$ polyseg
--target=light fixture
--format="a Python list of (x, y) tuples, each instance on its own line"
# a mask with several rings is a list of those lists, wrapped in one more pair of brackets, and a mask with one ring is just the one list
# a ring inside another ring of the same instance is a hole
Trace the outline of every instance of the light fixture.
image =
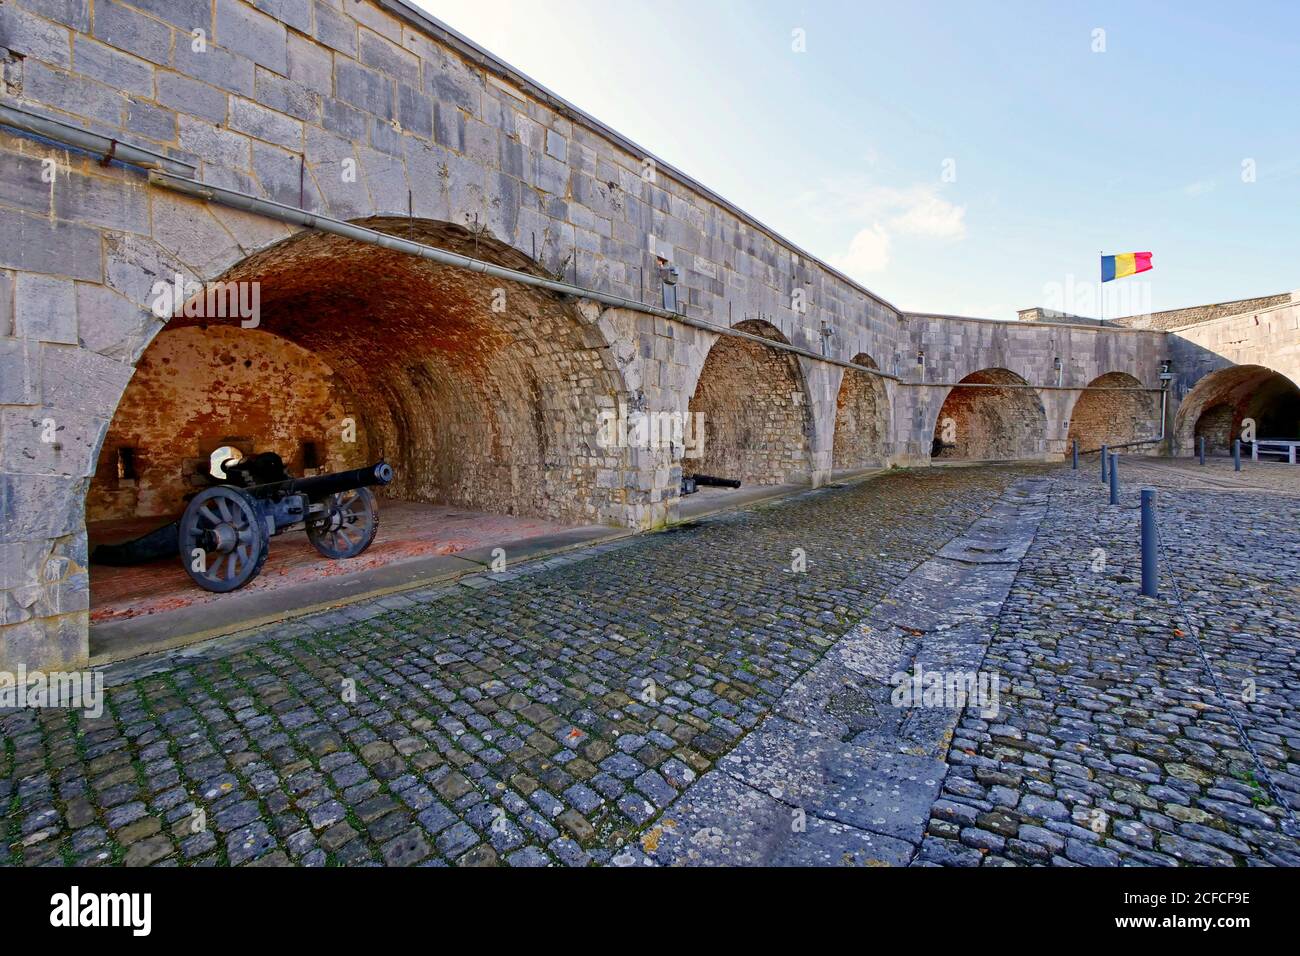
[(675, 313), (679, 311), (679, 306), (677, 290), (677, 285), (679, 274), (678, 268), (672, 263), (660, 258), (659, 263), (659, 272), (661, 283), (663, 306), (665, 310)]

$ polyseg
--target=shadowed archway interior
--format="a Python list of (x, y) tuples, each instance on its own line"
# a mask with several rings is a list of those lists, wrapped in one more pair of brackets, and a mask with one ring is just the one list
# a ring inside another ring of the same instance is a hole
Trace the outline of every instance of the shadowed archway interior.
[[(702, 414), (705, 440), (702, 456), (684, 459), (683, 472), (738, 479), (747, 484), (771, 484), (807, 480), (810, 475), (811, 418), (801, 369), (794, 355), (743, 339), (725, 336), (715, 341), (706, 358), (688, 411)], [(778, 342), (788, 342), (778, 329), (763, 320), (748, 320), (736, 324), (734, 328)]]
[(964, 377), (947, 395), (937, 418), (933, 437), (932, 458), (938, 460), (959, 460), (978, 461), (1032, 458), (1039, 456), (1046, 429), (1045, 411), (1037, 393), (1018, 375), (1002, 367), (977, 371)]
[[(1098, 451), (1103, 444), (1113, 446), (1154, 437), (1160, 433), (1160, 395), (1142, 390), (1138, 379), (1125, 372), (1110, 372), (1093, 379), (1076, 400), (1071, 414), (1067, 442), (1078, 441), (1080, 452)], [(1153, 443), (1151, 449), (1156, 450), (1160, 447)], [(1115, 389), (1135, 389), (1130, 392)]]
[[(885, 461), (888, 430), (888, 402), (884, 383), (880, 377), (849, 369), (844, 372), (837, 396), (832, 465), (835, 470), (849, 470), (881, 465)], [(879, 368), (871, 356), (861, 352), (852, 359), (853, 363), (871, 368)]]
[[(600, 448), (597, 438), (599, 408), (623, 398), (619, 375), (601, 334), (571, 304), (548, 292), (326, 234), (303, 233), (246, 259), (221, 278), (226, 282), (257, 283), (261, 309), (256, 329), (241, 329), (238, 319), (173, 318), (147, 351), (137, 377), (144, 386), (167, 380), (169, 389), (195, 397), (193, 402), (165, 402), (145, 417), (140, 406), (166, 398), (154, 388), (129, 386), (116, 418), (152, 422), (147, 434), (122, 435), (104, 447), (96, 482), (117, 481), (114, 446), (130, 440), (138, 471), (152, 470), (154, 484), (183, 483), (194, 460), (228, 437), (246, 451), (275, 450), (300, 469), (311, 459), (331, 469), (386, 456), (397, 472), (388, 497), (584, 523), (619, 521), (621, 480), (597, 480), (600, 472), (621, 474), (622, 450)], [(534, 273), (540, 272), (525, 256), (495, 240), (449, 224), (376, 218), (361, 225)], [(162, 362), (184, 338), (186, 367), (160, 371)], [(285, 416), (311, 421), (310, 434), (292, 435)], [(203, 409), (201, 427), (180, 419), (190, 405)], [(315, 447), (300, 452), (303, 437)]]
[(1207, 451), (1213, 454), (1230, 452), (1233, 440), (1242, 437), (1247, 421), (1253, 421), (1255, 438), (1300, 440), (1300, 389), (1287, 377), (1263, 366), (1244, 365), (1222, 369), (1202, 378), (1183, 400), (1178, 411), (1176, 434), (1179, 450), (1194, 455), (1201, 439), (1205, 437)]

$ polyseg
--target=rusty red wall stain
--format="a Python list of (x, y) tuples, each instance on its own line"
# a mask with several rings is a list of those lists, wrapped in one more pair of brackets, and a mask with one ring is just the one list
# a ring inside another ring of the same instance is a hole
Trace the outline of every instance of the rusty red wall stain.
[[(176, 514), (184, 508), (184, 496), (206, 486), (198, 476), (213, 449), (230, 442), (248, 453), (277, 452), (295, 475), (304, 473), (303, 442), (315, 443), (320, 467), (330, 470), (361, 467), (367, 454), (363, 442), (344, 442), (344, 421), (355, 409), (329, 366), (318, 356), (278, 336), (233, 324), (168, 328), (147, 348), (119, 405), (103, 445), (87, 501), (87, 521)], [(116, 458), (123, 447), (134, 449), (137, 479), (119, 480)]]

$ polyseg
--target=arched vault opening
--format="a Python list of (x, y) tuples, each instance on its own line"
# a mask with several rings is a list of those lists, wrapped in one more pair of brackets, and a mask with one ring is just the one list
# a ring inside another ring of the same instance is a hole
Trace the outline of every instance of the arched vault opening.
[[(382, 492), (385, 513), (397, 501), (536, 520), (536, 525), (621, 523), (625, 511), (621, 471), (626, 451), (599, 441), (600, 410), (627, 400), (616, 365), (600, 331), (571, 304), (552, 293), (327, 234), (305, 232), (244, 259), (220, 278), (256, 291), (256, 321), (209, 316), (174, 316), (144, 352), (107, 433), (86, 502), (92, 539), (98, 524), (175, 517), (191, 494), (207, 485), (201, 474), (215, 448), (231, 444), (246, 454), (275, 451), (296, 475), (352, 469), (385, 456), (397, 476)], [(448, 224), (379, 218), (362, 222), (366, 226), (525, 271), (538, 271), (526, 257), (500, 242)], [(469, 540), (482, 530), (482, 521), (459, 536)], [(394, 542), (391, 524), (375, 545)], [(467, 546), (453, 539), (448, 552)]]
[[(811, 473), (810, 456), (811, 417), (802, 373), (795, 355), (740, 338), (724, 335), (714, 343), (705, 360), (688, 411), (703, 414), (704, 443), (701, 456), (684, 458), (683, 473), (738, 479), (747, 484), (774, 484), (808, 480)], [(774, 341), (788, 341), (771, 323), (747, 319), (734, 327)]]
[(1040, 456), (1046, 429), (1046, 415), (1038, 394), (1018, 375), (1006, 369), (992, 368), (970, 373), (949, 391), (937, 417), (933, 437), (932, 458), (938, 460), (990, 461), (1034, 458)]
[(1066, 442), (1078, 441), (1080, 452), (1097, 451), (1103, 444), (1113, 446), (1154, 437), (1160, 433), (1160, 397), (1158, 393), (1143, 390), (1140, 381), (1128, 373), (1115, 371), (1104, 374), (1091, 381), (1074, 403)]
[(1202, 437), (1206, 439), (1207, 452), (1223, 454), (1230, 452), (1234, 440), (1251, 434), (1248, 426), (1252, 421), (1254, 437), (1262, 439), (1300, 439), (1300, 389), (1287, 377), (1263, 366), (1245, 365), (1221, 369), (1202, 378), (1181, 402), (1174, 431), (1178, 448), (1185, 453), (1194, 455)]
[[(880, 377), (851, 369), (845, 370), (837, 397), (833, 444), (832, 466), (834, 470), (853, 470), (882, 465), (887, 455), (888, 427), (888, 403), (884, 382)], [(853, 358), (853, 363), (875, 369), (878, 365), (870, 355), (862, 353)]]

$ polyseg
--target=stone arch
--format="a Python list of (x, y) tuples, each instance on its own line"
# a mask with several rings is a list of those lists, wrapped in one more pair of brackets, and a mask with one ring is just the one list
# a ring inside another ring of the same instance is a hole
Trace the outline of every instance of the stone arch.
[[(833, 442), (832, 466), (835, 471), (858, 469), (882, 464), (887, 456), (888, 424), (888, 401), (883, 380), (877, 376), (845, 368), (837, 395)], [(853, 363), (875, 369), (879, 366), (869, 354), (861, 353), (852, 358)]]
[[(385, 492), (393, 498), (574, 522), (625, 523), (627, 501), (621, 491), (626, 449), (605, 447), (598, 434), (600, 409), (627, 400), (621, 377), (593, 314), (548, 292), (325, 233), (300, 232), (240, 260), (218, 278), (259, 290), (256, 328), (242, 328), (239, 318), (173, 317), (145, 352), (136, 375), (144, 385), (164, 380), (154, 356), (189, 355), (187, 388), (199, 393), (203, 427), (182, 429), (187, 446), (164, 451), (169, 421), (161, 411), (153, 416), (149, 448), (135, 448), (140, 467), (163, 462), (175, 472), (221, 437), (244, 438), (255, 451), (276, 450), (294, 467), (303, 468), (305, 448), (280, 435), (301, 387), (313, 390), (317, 400), (308, 416), (317, 465), (332, 470), (386, 456), (398, 476)], [(435, 221), (373, 217), (358, 224), (535, 274), (540, 271), (525, 255), (488, 235)], [(168, 406), (167, 395), (128, 389), (114, 421), (139, 421), (142, 402)], [(175, 502), (175, 488), (187, 476), (175, 473), (162, 482), (170, 490), (154, 499), (157, 510)], [(109, 440), (98, 455), (101, 471), (117, 453)], [(231, 401), (264, 405), (257, 415), (231, 409)], [(89, 504), (98, 509), (104, 483), (96, 476)], [(356, 442), (341, 442), (346, 419), (355, 425)]]
[(932, 459), (981, 461), (1031, 458), (1040, 457), (1046, 432), (1046, 414), (1038, 393), (1020, 376), (1004, 368), (989, 368), (970, 373), (949, 391), (936, 419), (931, 454)]
[[(704, 445), (700, 455), (683, 459), (684, 474), (703, 474), (738, 479), (747, 484), (777, 484), (811, 479), (812, 421), (804, 378), (796, 355), (733, 336), (720, 336), (707, 353), (688, 407), (690, 413), (703, 415)], [(735, 328), (777, 342), (787, 342), (785, 336), (772, 324), (761, 320), (747, 320), (736, 324)]]
[[(1160, 397), (1154, 393), (1143, 390), (1139, 380), (1126, 372), (1112, 371), (1101, 375), (1092, 380), (1075, 400), (1070, 416), (1067, 443), (1078, 440), (1080, 452), (1098, 451), (1103, 444), (1111, 446), (1153, 437), (1159, 433)], [(1114, 389), (1134, 389), (1131, 393)]]
[(1184, 453), (1195, 454), (1201, 437), (1207, 438), (1207, 451), (1212, 454), (1230, 452), (1233, 440), (1241, 436), (1244, 419), (1250, 418), (1256, 421), (1255, 433), (1258, 438), (1300, 439), (1300, 389), (1287, 377), (1266, 367), (1257, 365), (1241, 365), (1218, 370), (1200, 379), (1180, 404), (1175, 427), (1176, 446)]

